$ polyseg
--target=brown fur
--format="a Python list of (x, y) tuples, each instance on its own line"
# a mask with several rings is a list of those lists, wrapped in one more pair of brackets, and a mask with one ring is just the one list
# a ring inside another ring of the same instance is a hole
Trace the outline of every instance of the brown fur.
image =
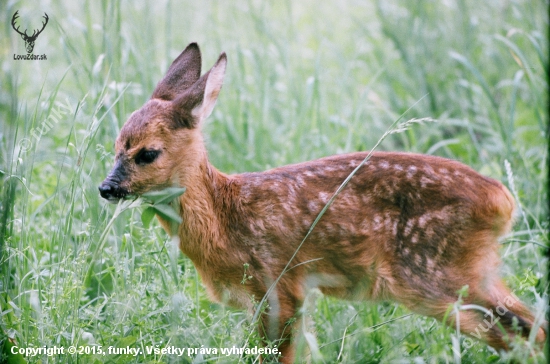
[[(514, 201), (507, 189), (501, 184), (455, 161), (426, 155), (378, 152), (361, 168), (327, 211), (291, 263), (292, 268), (283, 275), (269, 299), (270, 310), (261, 320), (260, 333), (271, 340), (279, 340), (283, 363), (292, 363), (294, 353), (292, 344), (293, 326), (289, 325), (303, 301), (307, 287), (318, 287), (323, 293), (346, 299), (365, 300), (395, 300), (415, 312), (442, 320), (450, 305), (458, 299), (457, 290), (469, 284), (469, 294), (464, 301), (492, 309), (510, 294), (497, 274), (499, 263), (497, 239), (511, 228)], [(251, 297), (259, 301), (279, 276), (325, 204), (343, 181), (365, 157), (367, 153), (340, 155), (274, 169), (264, 172), (227, 176), (209, 164), (199, 125), (211, 112), (222, 84), (226, 60), (224, 53), (212, 69), (200, 78), (200, 53), (196, 44), (191, 44), (174, 62), (148, 102), (131, 116), (122, 129), (116, 143), (116, 165), (100, 188), (102, 196), (113, 201), (130, 193), (137, 194), (174, 185), (185, 186), (188, 190), (180, 198), (182, 223), (179, 227), (180, 248), (194, 263), (212, 299), (240, 307), (253, 309)], [(518, 301), (499, 321), (511, 335), (514, 316), (527, 337), (534, 322), (533, 315)], [(484, 320), (483, 313), (463, 310), (459, 315), (462, 332), (469, 334)], [(507, 349), (507, 343), (497, 325), (482, 333), (482, 338), (497, 349)], [(159, 150), (158, 158), (143, 166), (136, 163), (136, 157), (145, 150)], [(252, 278), (242, 282), (245, 263)], [(540, 328), (536, 334), (538, 343), (544, 340), (545, 334)], [(160, 219), (161, 224), (170, 233), (169, 223)]]

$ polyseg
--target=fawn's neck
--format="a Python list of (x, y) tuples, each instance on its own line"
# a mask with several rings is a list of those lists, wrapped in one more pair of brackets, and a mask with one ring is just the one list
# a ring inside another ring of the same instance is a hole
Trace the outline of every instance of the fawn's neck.
[(206, 150), (201, 140), (193, 148), (193, 158), (187, 158), (180, 162), (177, 179), (180, 186), (185, 187), (186, 191), (180, 198), (180, 214), (183, 221), (178, 230), (180, 248), (196, 265), (200, 265), (217, 250), (222, 249), (226, 244), (225, 232), (221, 219), (223, 209), (227, 206), (223, 194), (229, 184), (230, 178), (219, 171), (209, 163)]

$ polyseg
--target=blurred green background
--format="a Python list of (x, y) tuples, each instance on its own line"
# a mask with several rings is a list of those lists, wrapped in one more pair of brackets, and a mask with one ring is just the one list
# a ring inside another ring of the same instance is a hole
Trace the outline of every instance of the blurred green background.
[[(510, 286), (542, 318), (547, 305), (544, 250), (547, 245), (547, 108), (548, 76), (547, 1), (516, 0), (488, 1), (289, 1), (78, 1), (0, 1), (0, 58), (2, 69), (0, 81), (0, 345), (27, 347), (90, 345), (145, 348), (149, 346), (221, 347), (262, 345), (251, 329), (248, 315), (209, 302), (190, 261), (175, 250), (159, 224), (144, 228), (137, 209), (124, 212), (109, 224), (116, 208), (101, 200), (96, 189), (112, 166), (114, 141), (127, 116), (146, 101), (173, 59), (192, 41), (200, 43), (204, 70), (209, 69), (223, 50), (229, 55), (226, 79), (215, 109), (204, 128), (211, 163), (226, 173), (254, 171), (349, 151), (370, 150), (394, 120), (429, 117), (439, 120), (389, 137), (378, 149), (420, 152), (456, 159), (509, 186), (519, 205), (515, 229), (502, 241), (503, 275)], [(528, 341), (518, 341), (511, 352), (500, 356), (481, 342), (466, 350), (454, 330), (391, 303), (344, 302), (312, 293), (303, 314), (310, 318), (306, 331), (316, 334), (300, 343), (310, 351), (299, 358), (317, 363), (444, 362), (546, 362), (545, 356)], [(145, 355), (145, 356), (83, 354), (29, 357), (27, 362), (70, 363), (255, 363), (256, 357)], [(10, 24), (16, 10), (20, 29), (40, 29), (45, 11), (50, 20), (36, 41), (33, 54), (48, 56), (46, 61), (14, 60), (14, 55), (26, 54), (24, 42)]]

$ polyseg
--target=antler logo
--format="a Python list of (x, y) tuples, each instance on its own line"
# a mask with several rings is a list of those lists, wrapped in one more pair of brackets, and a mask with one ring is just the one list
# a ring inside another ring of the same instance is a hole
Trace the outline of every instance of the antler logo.
[(18, 16), (18, 11), (16, 11), (12, 19), (12, 26), (15, 31), (20, 34), (22, 38), (25, 42), (26, 50), (28, 54), (32, 53), (36, 40), (39, 34), (43, 31), (47, 24), (49, 19), (47, 13), (44, 13), (45, 22), (43, 22), (42, 29), (38, 30), (34, 30), (32, 35), (29, 36), (27, 33), (27, 28), (22, 34), (19, 30), (19, 26), (17, 28), (15, 23)]

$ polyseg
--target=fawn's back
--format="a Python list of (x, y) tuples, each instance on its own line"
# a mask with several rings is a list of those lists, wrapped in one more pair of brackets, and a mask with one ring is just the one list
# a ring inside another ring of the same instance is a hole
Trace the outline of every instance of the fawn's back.
[[(294, 274), (326, 293), (353, 299), (401, 299), (405, 285), (429, 297), (456, 297), (456, 291), (464, 285), (464, 275), (481, 270), (495, 270), (498, 260), (493, 260), (496, 238), (509, 228), (514, 204), (509, 192), (498, 182), (482, 176), (465, 165), (438, 157), (401, 153), (375, 153), (356, 174), (323, 216), (294, 259), (293, 266), (303, 263)], [(277, 168), (263, 173), (248, 173), (229, 177), (227, 181), (232, 187), (232, 202), (222, 214), (232, 220), (221, 224), (229, 227), (227, 233), (230, 250), (249, 245), (250, 254), (238, 263), (247, 263), (257, 254), (260, 275), (266, 274), (275, 280), (292, 256), (317, 216), (342, 182), (366, 157), (366, 153), (353, 153)], [(480, 264), (477, 257), (481, 254), (488, 258)]]

